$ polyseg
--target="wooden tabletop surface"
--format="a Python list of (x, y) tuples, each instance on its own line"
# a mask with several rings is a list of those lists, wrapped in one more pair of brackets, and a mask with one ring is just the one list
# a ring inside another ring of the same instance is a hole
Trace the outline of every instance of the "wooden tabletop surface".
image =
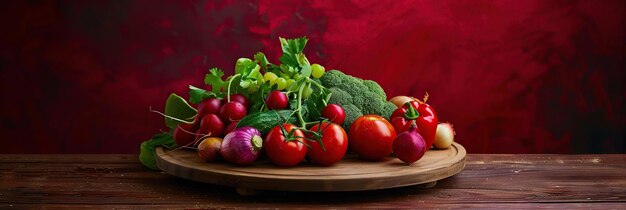
[(174, 177), (160, 172), (148, 170), (138, 163), (136, 155), (108, 155), (0, 155), (0, 209), (23, 208), (68, 208), (73, 209), (85, 207), (98, 208), (230, 208), (234, 207), (253, 208), (295, 207), (352, 208), (374, 208), (378, 207), (395, 208), (464, 208), (499, 209), (526, 208), (569, 209), (573, 208), (626, 209), (626, 154), (610, 155), (468, 155), (465, 169), (457, 175), (440, 181), (433, 188), (412, 187), (360, 192), (314, 193), (267, 192), (254, 196), (241, 196), (232, 188), (194, 182)]

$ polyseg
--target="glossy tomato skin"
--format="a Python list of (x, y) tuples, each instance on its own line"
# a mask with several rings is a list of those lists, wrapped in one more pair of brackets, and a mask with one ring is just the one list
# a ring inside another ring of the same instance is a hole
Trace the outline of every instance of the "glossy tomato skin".
[(367, 160), (376, 161), (381, 160), (388, 156), (392, 151), (393, 142), (396, 137), (396, 132), (392, 125), (383, 117), (376, 115), (365, 115), (356, 119), (350, 127), (349, 132), (349, 145), (352, 151), (356, 152), (360, 157)]
[(332, 122), (339, 125), (343, 124), (343, 123), (345, 119), (345, 113), (344, 109), (340, 106), (336, 104), (328, 104), (322, 111), (321, 116), (328, 119)]
[[(281, 130), (280, 126), (274, 126), (268, 133), (265, 138), (263, 145), (265, 153), (270, 160), (275, 164), (279, 166), (288, 167), (294, 166), (298, 164), (303, 161), (307, 153), (307, 149), (306, 145), (301, 142), (306, 141), (300, 137), (304, 137), (303, 131), (297, 130), (294, 132), (294, 136), (299, 137), (294, 140), (286, 141), (285, 136)], [(296, 126), (289, 124), (282, 124), (283, 127), (287, 133), (296, 128)]]
[[(316, 164), (324, 166), (329, 166), (341, 160), (344, 156), (347, 150), (348, 146), (348, 137), (346, 133), (342, 127), (337, 124), (325, 122), (321, 124), (316, 124), (308, 130), (315, 131), (322, 131), (322, 136), (321, 140), (324, 146), (324, 149), (319, 143), (310, 141), (307, 143), (311, 146), (308, 149), (307, 156), (310, 161)], [(314, 139), (314, 137), (310, 134), (308, 138)]]

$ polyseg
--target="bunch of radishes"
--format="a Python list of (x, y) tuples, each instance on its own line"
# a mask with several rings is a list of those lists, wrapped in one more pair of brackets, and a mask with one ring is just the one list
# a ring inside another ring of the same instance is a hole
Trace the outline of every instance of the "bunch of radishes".
[(193, 123), (180, 123), (174, 131), (173, 136), (174, 140), (179, 146), (192, 147), (201, 140), (211, 137), (216, 137), (220, 139), (233, 130), (236, 126), (238, 121), (247, 115), (247, 110), (250, 106), (247, 98), (240, 94), (234, 94), (229, 97), (227, 97), (221, 100), (217, 98), (209, 98), (199, 103), (197, 109), (198, 111), (194, 120)]

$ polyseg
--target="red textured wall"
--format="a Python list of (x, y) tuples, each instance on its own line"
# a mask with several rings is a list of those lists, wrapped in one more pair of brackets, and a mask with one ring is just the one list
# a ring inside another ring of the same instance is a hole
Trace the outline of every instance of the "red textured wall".
[(457, 139), (472, 153), (572, 153), (625, 152), (625, 109), (626, 1), (475, 1), (301, 1), (277, 0), (271, 1), (6, 1), (0, 10), (0, 63), (1, 75), (0, 130), (3, 138), (0, 153), (137, 153), (139, 143), (165, 127), (161, 117), (149, 111), (149, 107), (162, 110), (166, 96), (172, 91), (185, 96), (188, 83), (199, 86), (208, 67), (218, 66), (232, 73), (235, 60), (262, 50), (276, 62), (279, 52), (278, 37), (308, 36), (310, 40), (306, 53), (311, 61), (360, 77), (378, 81), (390, 95), (421, 95), (427, 90), (430, 94), (430, 104), (436, 107), (440, 119), (452, 122), (457, 130)]

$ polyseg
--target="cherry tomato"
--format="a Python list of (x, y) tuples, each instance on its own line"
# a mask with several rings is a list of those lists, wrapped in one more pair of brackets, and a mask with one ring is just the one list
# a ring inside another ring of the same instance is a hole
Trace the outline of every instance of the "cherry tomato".
[[(246, 109), (247, 110), (250, 106), (250, 104), (248, 100), (244, 95), (240, 94), (231, 94), (230, 97), (230, 101), (233, 102), (233, 101), (236, 102), (241, 103)], [(227, 103), (227, 97), (224, 97), (224, 103)]]
[[(337, 124), (325, 122), (321, 124), (316, 124), (309, 129), (309, 130), (317, 132), (317, 131), (321, 131), (322, 135), (321, 141), (323, 144), (324, 148), (317, 142), (313, 142), (309, 141), (308, 144), (311, 146), (308, 148), (307, 157), (314, 163), (320, 165), (327, 166), (332, 165), (337, 162), (341, 160), (344, 156), (347, 150), (348, 146), (348, 138), (346, 133), (342, 127)], [(307, 138), (316, 139), (312, 134)]]
[(322, 111), (321, 116), (328, 119), (332, 122), (339, 125), (343, 124), (343, 123), (345, 119), (345, 114), (344, 109), (340, 106), (336, 104), (328, 104)]
[(269, 110), (270, 109), (278, 109), (276, 110), (286, 109), (288, 105), (288, 99), (286, 95), (282, 92), (277, 90), (271, 91), (268, 95), (265, 102)]
[[(275, 164), (279, 166), (284, 166), (286, 167), (298, 165), (299, 163), (303, 161), (307, 152), (307, 146), (302, 142), (306, 141), (301, 137), (305, 137), (304, 136), (303, 132), (299, 130), (294, 131), (293, 136), (297, 138), (287, 140), (284, 133), (281, 130), (280, 126), (274, 126), (268, 133), (265, 138), (263, 145), (265, 152), (270, 160)], [(282, 126), (288, 134), (291, 130), (296, 128), (296, 126), (289, 124), (283, 124)]]
[(231, 102), (224, 104), (221, 108), (219, 112), (219, 114), (223, 121), (227, 123), (237, 122), (247, 115), (247, 110), (244, 105), (238, 102), (231, 101)]
[(376, 115), (365, 115), (356, 119), (350, 127), (349, 132), (349, 147), (358, 154), (361, 158), (374, 161), (383, 159), (389, 155), (392, 151), (393, 140), (396, 138), (396, 132), (392, 125), (387, 120), (380, 116)]
[[(396, 117), (391, 120), (391, 123), (394, 128), (395, 129), (397, 134), (404, 132), (409, 130), (411, 126), (411, 122), (415, 120), (407, 120), (406, 118), (402, 117)], [(418, 129), (420, 128), (415, 128)], [(418, 131), (419, 133), (419, 130)]]

